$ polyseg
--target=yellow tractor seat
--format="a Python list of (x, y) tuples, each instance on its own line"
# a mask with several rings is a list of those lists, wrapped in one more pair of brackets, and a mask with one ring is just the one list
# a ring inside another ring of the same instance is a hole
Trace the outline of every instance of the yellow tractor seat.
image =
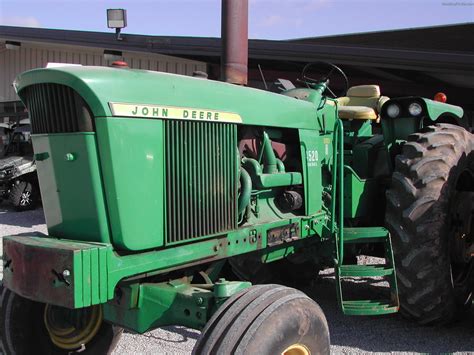
[(337, 98), (339, 118), (343, 119), (374, 120), (378, 119), (381, 107), (390, 98), (380, 95), (380, 89), (378, 85), (361, 85), (349, 88), (346, 96)]

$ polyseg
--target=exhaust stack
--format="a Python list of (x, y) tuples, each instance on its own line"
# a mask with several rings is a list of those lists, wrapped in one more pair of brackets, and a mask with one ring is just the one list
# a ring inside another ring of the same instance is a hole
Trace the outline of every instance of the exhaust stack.
[(222, 0), (221, 29), (222, 46), (221, 65), (221, 80), (230, 83), (241, 85), (247, 85), (248, 65), (248, 0)]

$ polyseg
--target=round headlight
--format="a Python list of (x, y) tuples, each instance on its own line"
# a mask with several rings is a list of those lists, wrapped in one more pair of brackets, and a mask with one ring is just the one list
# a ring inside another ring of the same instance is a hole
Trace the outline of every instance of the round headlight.
[(396, 104), (390, 104), (387, 108), (386, 113), (387, 111), (387, 115), (391, 118), (394, 118), (398, 116), (400, 113), (400, 107)]
[(411, 103), (408, 108), (409, 113), (413, 116), (417, 116), (421, 114), (422, 112), (422, 108), (420, 104), (418, 103)]

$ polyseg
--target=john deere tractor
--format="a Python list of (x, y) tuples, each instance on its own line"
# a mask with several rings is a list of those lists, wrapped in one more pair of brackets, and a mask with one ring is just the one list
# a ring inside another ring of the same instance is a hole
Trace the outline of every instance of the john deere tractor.
[[(3, 237), (4, 280), (0, 301), (0, 340), (5, 354), (104, 354), (112, 351), (124, 329), (141, 333), (166, 325), (182, 325), (202, 330), (194, 354), (329, 354), (329, 329), (324, 314), (315, 301), (289, 285), (307, 285), (322, 268), (335, 268), (337, 302), (347, 315), (383, 315), (399, 311), (422, 323), (447, 322), (471, 304), (473, 259), (474, 163), (472, 125), (460, 107), (419, 97), (387, 98), (376, 84), (350, 87), (344, 71), (330, 63), (311, 63), (303, 69), (300, 89), (283, 80), (285, 89), (280, 94), (232, 84), (246, 72), (247, 51), (231, 43), (224, 56), (226, 82), (128, 68), (124, 62), (115, 67), (58, 66), (28, 71), (18, 76), (13, 85), (30, 113), (34, 152), (48, 233)], [(387, 293), (371, 292), (373, 299), (355, 298), (349, 289), (353, 279), (375, 278), (388, 282)], [(243, 39), (239, 26), (223, 26), (224, 35)], [(357, 255), (383, 256), (382, 263), (363, 264)], [(223, 1), (226, 10), (246, 7), (246, 1)], [(237, 12), (223, 18), (246, 19)]]
[[(398, 311), (397, 274), (402, 313), (424, 323), (447, 321), (471, 302), (474, 138), (461, 108), (419, 97), (385, 98), (376, 84), (345, 88), (346, 95), (332, 98), (330, 83), (336, 74), (346, 80), (344, 72), (335, 65), (329, 65), (328, 74), (315, 79), (309, 72), (323, 64), (307, 65), (301, 78), (306, 87), (286, 90), (279, 94), (211, 80), (124, 68), (66, 67), (31, 70), (19, 76), (14, 85), (31, 115), (33, 145), (49, 235), (11, 236), (3, 238), (4, 286), (1, 298), (1, 337), (5, 353), (106, 353), (113, 349), (123, 328), (140, 333), (165, 325), (178, 324), (203, 330), (195, 349), (195, 354), (262, 353), (304, 354), (329, 352), (329, 335), (326, 319), (318, 305), (299, 290), (271, 283), (288, 278), (308, 278), (323, 267), (335, 267), (338, 301), (343, 312), (350, 315), (377, 315)], [(380, 277), (389, 282), (390, 292), (385, 299), (347, 299), (342, 280), (355, 277)], [(359, 253), (385, 256), (384, 264), (360, 265), (354, 257)]]

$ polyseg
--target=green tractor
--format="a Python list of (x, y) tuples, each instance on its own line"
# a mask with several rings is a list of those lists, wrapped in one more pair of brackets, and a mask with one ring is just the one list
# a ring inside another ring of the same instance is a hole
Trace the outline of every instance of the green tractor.
[[(347, 315), (379, 315), (400, 312), (422, 323), (447, 322), (471, 304), (474, 189), (473, 125), (459, 107), (419, 97), (385, 98), (376, 85), (350, 87), (343, 70), (329, 63), (314, 63), (304, 68), (301, 78), (305, 88), (289, 88), (279, 94), (211, 80), (125, 68), (60, 67), (28, 71), (17, 78), (14, 85), (31, 116), (33, 147), (49, 235), (11, 236), (3, 238), (4, 277), (1, 298), (0, 338), (4, 353), (102, 354), (112, 351), (124, 329), (142, 333), (161, 326), (177, 324), (203, 330), (194, 350), (195, 354), (316, 354), (329, 352), (329, 332), (325, 317), (317, 303), (298, 290), (277, 283), (308, 283), (322, 268), (335, 267), (337, 297), (341, 310)], [(346, 279), (379, 277), (389, 283), (387, 295), (362, 300), (348, 297)], [(386, 261), (381, 264), (358, 264), (356, 255), (381, 255)], [(339, 76), (345, 87), (337, 94), (331, 84)]]
[[(345, 97), (332, 98), (329, 82), (335, 74), (347, 80), (341, 69), (330, 64), (329, 74), (315, 79), (309, 74), (319, 63), (305, 67), (302, 77), (306, 87), (286, 90), (280, 94), (204, 79), (124, 68), (64, 67), (28, 71), (17, 78), (14, 85), (31, 115), (32, 139), (49, 235), (11, 236), (3, 238), (4, 277), (2, 294), (0, 335), (5, 353), (67, 353), (79, 350), (94, 354), (111, 352), (124, 328), (140, 333), (165, 325), (177, 324), (203, 330), (195, 349), (195, 354), (259, 353), (308, 354), (329, 352), (329, 332), (324, 314), (316, 303), (298, 290), (273, 283), (293, 279), (309, 280), (321, 268), (335, 267), (338, 300), (343, 312), (350, 315), (380, 315), (400, 311), (422, 323), (447, 321), (470, 303), (472, 284), (473, 153), (474, 141), (469, 124), (460, 107), (418, 97), (391, 99), (381, 96), (379, 86), (369, 85), (347, 88)], [(390, 283), (390, 293), (383, 299), (346, 299), (343, 279), (355, 277), (382, 277)], [(359, 265), (354, 259), (358, 253), (384, 256), (385, 264)]]

